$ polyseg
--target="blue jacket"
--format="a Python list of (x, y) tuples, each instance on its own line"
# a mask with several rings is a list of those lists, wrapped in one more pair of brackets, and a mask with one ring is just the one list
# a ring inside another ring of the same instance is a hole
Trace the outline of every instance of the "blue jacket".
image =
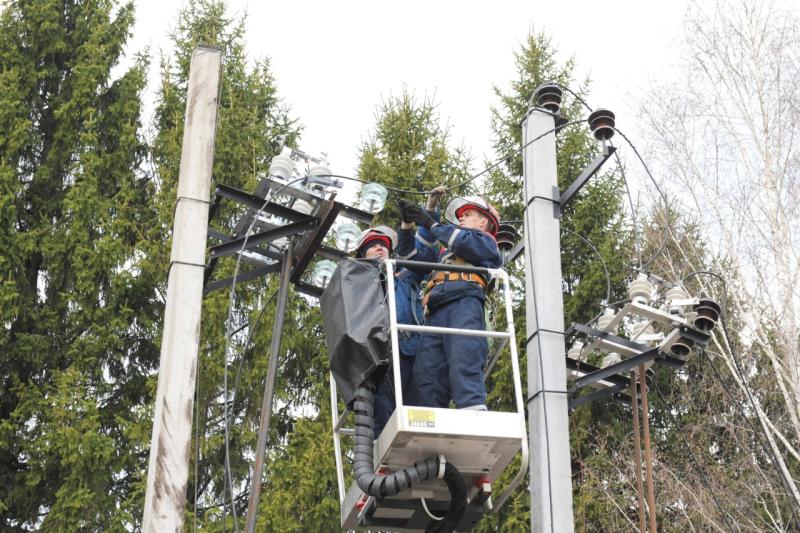
[[(427, 276), (429, 272), (399, 268), (395, 274), (395, 294), (398, 324), (424, 324), (424, 316), (421, 298), (421, 283)], [(435, 262), (437, 255), (435, 240), (426, 228), (420, 227), (415, 236), (414, 229), (398, 229), (398, 243), (396, 254), (398, 259), (427, 262)], [(410, 332), (401, 332), (399, 334), (399, 347), (402, 354), (408, 356), (415, 356), (418, 334)], [(438, 221), (438, 213), (431, 213)]]
[[(447, 248), (440, 252), (439, 262), (444, 263), (452, 262), (454, 256), (462, 259), (473, 266), (488, 268), (499, 268), (502, 263), (500, 253), (494, 238), (487, 233), (479, 230), (464, 228), (450, 224), (438, 224), (431, 227), (430, 234)], [(485, 297), (484, 290), (475, 283), (464, 281), (453, 281), (438, 285), (431, 292), (429, 303), (429, 307), (433, 309), (451, 301), (467, 296), (474, 296), (483, 301)]]

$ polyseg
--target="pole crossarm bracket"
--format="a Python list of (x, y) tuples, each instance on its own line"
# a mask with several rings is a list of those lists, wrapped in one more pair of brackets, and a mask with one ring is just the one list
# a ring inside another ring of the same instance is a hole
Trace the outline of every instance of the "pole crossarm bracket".
[(560, 196), (555, 207), (559, 219), (562, 215), (565, 208), (573, 198), (583, 187), (588, 181), (592, 177), (597, 173), (602, 166), (615, 152), (616, 148), (607, 143), (603, 149), (602, 153), (593, 160)]
[(264, 198), (259, 197), (224, 184), (218, 184), (215, 190), (215, 194), (217, 198), (222, 197), (230, 199), (251, 208), (280, 217), (287, 220), (299, 221), (308, 217), (300, 212), (273, 202), (266, 202)]
[[(602, 380), (615, 376), (619, 377), (619, 375), (632, 369), (662, 356), (656, 347), (643, 352), (638, 355), (624, 359), (618, 363), (613, 364), (576, 379), (569, 392), (574, 392), (582, 388)], [(627, 387), (627, 383), (623, 386)]]
[(304, 219), (271, 229), (267, 231), (250, 236), (237, 239), (215, 246), (210, 249), (210, 257), (214, 259), (239, 253), (246, 238), (247, 240), (247, 250), (260, 244), (303, 232), (314, 227), (316, 220), (312, 217), (304, 217)]
[[(240, 272), (236, 277), (236, 282), (238, 283), (252, 280), (270, 273), (280, 272), (281, 266), (280, 261), (273, 264), (260, 267), (244, 272)], [(215, 290), (227, 287), (233, 284), (234, 277), (230, 277), (224, 279), (215, 281), (207, 284), (204, 288), (204, 295)]]
[(300, 279), (319, 248), (323, 239), (334, 222), (339, 213), (343, 209), (343, 204), (334, 201), (335, 195), (332, 195), (330, 198), (322, 202), (317, 215), (319, 222), (315, 229), (303, 238), (303, 239), (298, 245), (300, 252), (294, 257), (294, 266), (291, 273), (290, 280), (293, 283), (297, 283)]

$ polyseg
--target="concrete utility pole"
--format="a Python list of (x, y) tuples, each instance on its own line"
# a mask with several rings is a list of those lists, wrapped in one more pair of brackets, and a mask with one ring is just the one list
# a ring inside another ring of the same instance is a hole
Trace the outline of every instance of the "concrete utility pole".
[(182, 151), (179, 176), (160, 363), (142, 529), (146, 532), (182, 532), (186, 497), (199, 338), (211, 178), (213, 161), (222, 51), (201, 45), (193, 53), (191, 60)]
[(538, 533), (572, 533), (573, 521), (570, 450), (568, 431), (568, 398), (566, 388), (566, 375), (559, 222), (554, 209), (558, 200), (555, 136), (555, 116), (548, 110), (539, 107), (530, 109), (522, 125), (523, 145), (544, 134), (523, 151), (523, 169), (525, 185), (525, 253), (526, 307), (530, 446), (531, 452), (531, 530)]

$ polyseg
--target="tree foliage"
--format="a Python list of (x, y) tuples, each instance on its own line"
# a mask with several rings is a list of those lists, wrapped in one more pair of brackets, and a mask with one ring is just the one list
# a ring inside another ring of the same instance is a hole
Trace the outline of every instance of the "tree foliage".
[(155, 224), (152, 180), (138, 171), (147, 147), (140, 135), (140, 95), (145, 85), (146, 60), (140, 57), (128, 68), (113, 76), (134, 20), (132, 5), (103, 0), (71, 2), (42, 0), (6, 3), (0, 15), (0, 238), (0, 319), (4, 327), (0, 342), (1, 389), (0, 396), (0, 529), (23, 529), (111, 531), (129, 528), (140, 511), (133, 503), (146, 455), (141, 425), (149, 423), (147, 378), (157, 365), (160, 304), (153, 289), (159, 273), (147, 267), (141, 253), (149, 228)]

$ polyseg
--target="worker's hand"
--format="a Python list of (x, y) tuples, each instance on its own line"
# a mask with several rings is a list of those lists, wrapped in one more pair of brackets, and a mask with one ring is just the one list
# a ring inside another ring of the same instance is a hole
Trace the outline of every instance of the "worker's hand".
[(437, 209), (441, 199), (444, 193), (447, 192), (447, 186), (441, 185), (432, 189), (428, 194), (428, 198), (426, 208), (429, 211), (434, 211)]
[(404, 213), (402, 216), (411, 221), (415, 222), (419, 225), (430, 229), (437, 221), (432, 217), (423, 209), (419, 206), (414, 204), (405, 203), (404, 207), (401, 207)]

